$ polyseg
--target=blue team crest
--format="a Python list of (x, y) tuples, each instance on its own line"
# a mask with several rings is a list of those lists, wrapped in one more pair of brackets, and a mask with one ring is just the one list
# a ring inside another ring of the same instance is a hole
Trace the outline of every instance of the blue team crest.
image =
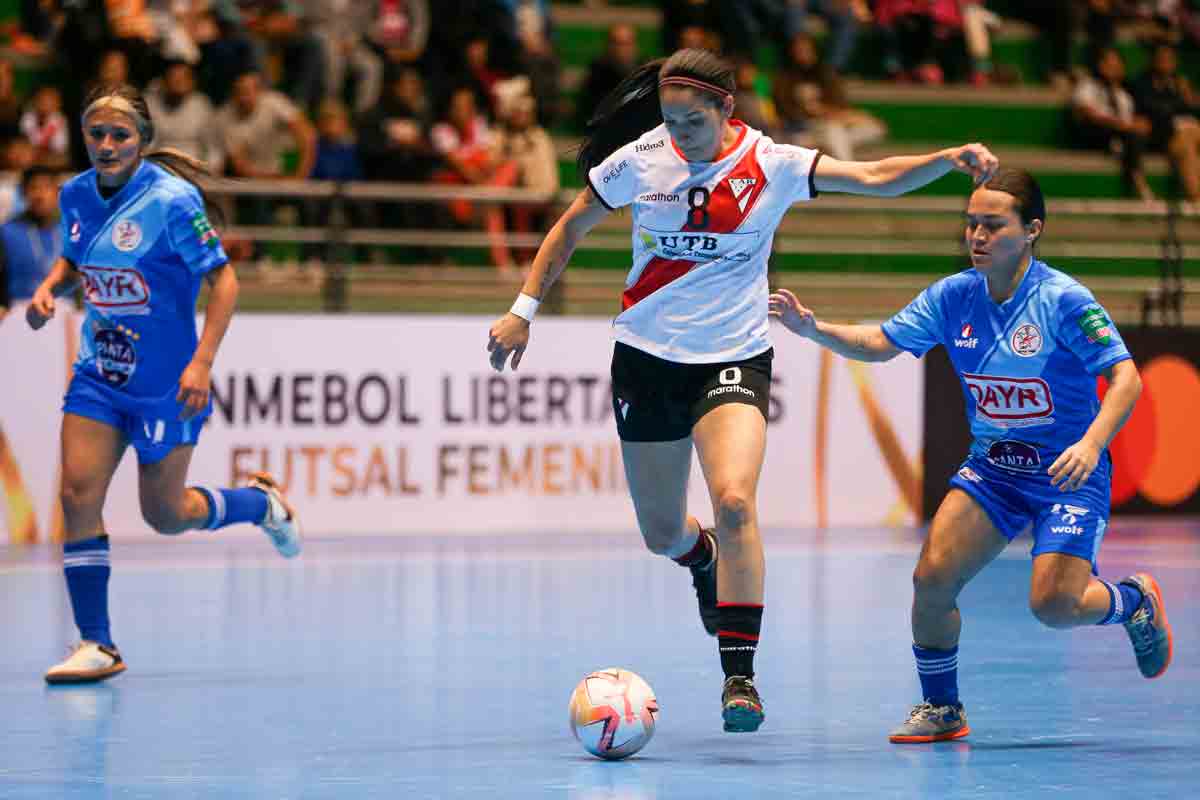
[(1014, 353), (1019, 356), (1026, 357), (1032, 357), (1042, 350), (1043, 337), (1039, 328), (1032, 323), (1024, 323), (1017, 327), (1011, 338), (1011, 346)]
[(131, 219), (122, 219), (115, 223), (112, 228), (111, 240), (114, 247), (118, 250), (124, 252), (130, 252), (136, 249), (141, 244), (143, 237), (142, 229), (137, 222)]

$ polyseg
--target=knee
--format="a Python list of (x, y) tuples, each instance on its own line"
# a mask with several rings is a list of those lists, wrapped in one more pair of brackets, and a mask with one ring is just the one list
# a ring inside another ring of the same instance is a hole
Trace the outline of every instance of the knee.
[(1054, 589), (1043, 591), (1035, 591), (1030, 598), (1030, 608), (1035, 617), (1044, 625), (1051, 628), (1069, 628), (1077, 624), (1080, 609), (1079, 598), (1070, 594)]
[(747, 528), (752, 521), (754, 512), (752, 498), (745, 492), (733, 489), (721, 491), (716, 504), (716, 516), (719, 529), (725, 534), (738, 535)]
[(667, 556), (673, 555), (677, 549), (683, 533), (683, 529), (679, 520), (653, 519), (639, 519), (639, 527), (648, 550), (653, 554)]
[(166, 505), (157, 503), (153, 504), (143, 504), (142, 509), (142, 515), (145, 522), (157, 533), (165, 535), (173, 535), (185, 531), (189, 527), (176, 510)]
[(943, 598), (953, 601), (963, 586), (961, 578), (948, 557), (941, 553), (929, 552), (922, 556), (913, 572), (914, 592), (917, 598)]
[(63, 481), (60, 491), (60, 500), (62, 504), (64, 515), (69, 518), (89, 511), (98, 512), (103, 500), (103, 495), (85, 482), (75, 481), (68, 478)]

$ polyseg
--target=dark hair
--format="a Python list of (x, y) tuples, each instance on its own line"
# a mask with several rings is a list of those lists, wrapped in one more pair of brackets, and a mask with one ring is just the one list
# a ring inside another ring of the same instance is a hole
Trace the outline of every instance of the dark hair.
[(1043, 193), (1035, 178), (1028, 172), (1012, 168), (999, 168), (990, 180), (980, 188), (1007, 193), (1015, 198), (1014, 208), (1023, 224), (1028, 225), (1034, 218), (1043, 221), (1043, 232), (1046, 221), (1046, 209)]
[[(663, 78), (679, 76), (690, 78), (720, 87), (732, 96), (736, 90), (734, 68), (714, 53), (699, 49), (682, 49), (668, 58), (652, 61), (637, 68), (603, 99), (588, 121), (584, 139), (577, 156), (577, 167), (583, 175), (615, 151), (663, 122), (658, 95), (658, 83)], [(718, 95), (705, 92), (715, 105), (721, 103)]]
[[(156, 148), (143, 153), (143, 157), (194, 186), (200, 194), (207, 212), (219, 226), (225, 223), (223, 212), (212, 201), (200, 184), (206, 178), (214, 178), (214, 173), (207, 163), (175, 148)], [(99, 85), (90, 91), (84, 101), (82, 115), (86, 114), (93, 104), (99, 100), (109, 97), (119, 98), (127, 102), (135, 112), (132, 118), (136, 125), (144, 147), (148, 146), (155, 136), (154, 124), (145, 99), (140, 90), (130, 84)]]
[(57, 172), (43, 165), (35, 164), (22, 171), (20, 178), (20, 187), (23, 194), (26, 193), (31, 182), (38, 177), (45, 177), (49, 179), (53, 182), (57, 179)]

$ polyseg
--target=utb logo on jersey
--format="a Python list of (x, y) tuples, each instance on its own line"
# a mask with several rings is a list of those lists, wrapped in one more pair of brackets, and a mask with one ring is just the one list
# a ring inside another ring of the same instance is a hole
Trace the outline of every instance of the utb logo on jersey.
[(1103, 310), (1099, 308), (1090, 308), (1081, 315), (1077, 321), (1079, 326), (1087, 338), (1089, 342), (1102, 345), (1108, 345), (1111, 340), (1111, 323), (1106, 316)]
[(131, 268), (101, 267), (84, 265), (80, 268), (84, 281), (86, 302), (102, 311), (129, 314), (149, 314), (149, 289), (141, 273)]
[(753, 189), (757, 182), (756, 178), (730, 178), (728, 182), (738, 204), (739, 211), (744, 213), (748, 202), (753, 195)]
[(1045, 418), (1053, 412), (1053, 403), (1048, 385), (1040, 378), (1015, 378), (963, 373), (962, 378), (975, 401), (977, 414), (996, 424), (1040, 424), (1029, 420), (1053, 421)]
[(723, 259), (745, 261), (749, 259), (749, 252), (757, 240), (758, 232), (720, 233), (694, 233), (686, 231), (662, 231), (639, 226), (638, 239), (645, 249), (650, 250), (660, 257), (675, 260), (712, 261)]

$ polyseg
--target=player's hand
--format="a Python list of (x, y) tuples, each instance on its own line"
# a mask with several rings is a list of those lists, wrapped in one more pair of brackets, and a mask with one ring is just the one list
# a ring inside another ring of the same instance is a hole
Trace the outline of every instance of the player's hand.
[(768, 309), (769, 316), (778, 320), (789, 330), (798, 335), (809, 338), (816, 332), (816, 318), (812, 311), (800, 303), (798, 299), (790, 290), (781, 289), (770, 295)]
[(516, 371), (529, 341), (530, 322), (511, 313), (507, 313), (490, 327), (487, 348), (491, 365), (496, 370), (502, 372), (510, 354), (512, 355), (511, 369)]
[(210, 365), (203, 361), (193, 360), (187, 366), (180, 377), (178, 394), (176, 400), (184, 405), (178, 417), (182, 420), (188, 420), (194, 417), (205, 409), (208, 402), (211, 383), (211, 370)]
[(32, 330), (39, 330), (48, 321), (54, 317), (56, 304), (53, 292), (44, 287), (38, 287), (26, 309), (26, 319)]
[(993, 176), (999, 165), (998, 159), (987, 147), (979, 143), (972, 143), (948, 150), (948, 155), (956, 171), (962, 172), (971, 176), (977, 186), (987, 182)]
[(1051, 485), (1055, 486), (1061, 491), (1074, 491), (1082, 487), (1098, 465), (1103, 450), (1093, 442), (1087, 439), (1082, 439), (1064, 450), (1049, 468), (1048, 473), (1051, 477)]

